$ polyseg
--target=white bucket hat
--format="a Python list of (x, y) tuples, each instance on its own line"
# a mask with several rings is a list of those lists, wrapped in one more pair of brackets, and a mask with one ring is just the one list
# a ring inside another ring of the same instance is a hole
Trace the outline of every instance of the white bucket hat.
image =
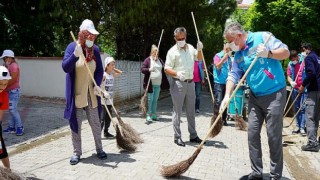
[(107, 57), (106, 59), (105, 57), (104, 63), (105, 67), (104, 65), (104, 70), (110, 62), (115, 62), (114, 58), (112, 57)]
[(88, 19), (85, 19), (82, 23), (80, 27), (80, 31), (87, 30), (92, 34), (97, 35), (99, 35), (99, 32), (96, 30), (92, 21)]
[(0, 66), (0, 80), (7, 80), (11, 79), (10, 73), (9, 72), (7, 68), (3, 66)]
[(9, 57), (15, 58), (14, 57), (14, 52), (11, 50), (4, 50), (2, 56), (0, 58)]

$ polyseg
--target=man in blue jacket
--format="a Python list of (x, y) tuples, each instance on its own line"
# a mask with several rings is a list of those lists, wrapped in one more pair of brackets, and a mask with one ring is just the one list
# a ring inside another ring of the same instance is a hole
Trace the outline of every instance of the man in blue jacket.
[(320, 64), (320, 59), (312, 49), (312, 45), (309, 43), (302, 43), (302, 52), (306, 55), (305, 62), (305, 67), (306, 77), (303, 82), (299, 89), (299, 93), (303, 93), (305, 88), (307, 88), (308, 96), (306, 102), (306, 122), (308, 141), (307, 145), (304, 145), (300, 148), (304, 151), (308, 151), (319, 152), (319, 143), (317, 140), (317, 132), (319, 124), (320, 113), (319, 108), (320, 110), (320, 67), (319, 62)]
[(282, 175), (283, 165), (282, 138), (283, 118), (283, 114), (286, 97), (286, 86), (284, 74), (280, 61), (289, 57), (290, 54), (287, 45), (283, 44), (280, 40), (272, 36), (266, 45), (263, 45), (269, 36), (269, 32), (246, 32), (239, 23), (233, 22), (225, 27), (224, 35), (231, 49), (236, 52), (230, 73), (228, 75), (226, 86), (226, 93), (220, 107), (224, 107), (230, 98), (230, 95), (241, 76), (245, 73), (257, 55), (258, 59), (246, 77), (246, 81), (250, 89), (248, 108), (249, 112), (248, 123), (248, 133), (249, 155), (250, 156), (252, 172), (248, 175), (248, 179), (262, 179), (263, 168), (260, 132), (264, 121), (266, 122), (268, 141), (270, 152), (270, 179), (281, 179)]

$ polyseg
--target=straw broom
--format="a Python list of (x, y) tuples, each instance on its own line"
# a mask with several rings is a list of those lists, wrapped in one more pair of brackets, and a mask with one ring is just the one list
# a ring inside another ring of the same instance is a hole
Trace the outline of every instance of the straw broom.
[[(300, 95), (300, 93), (299, 93), (294, 100), (290, 106), (287, 111), (284, 115), (283, 117), (284, 119), (289, 112), (292, 107)], [(289, 101), (289, 100), (288, 99), (288, 101)]]
[[(213, 105), (214, 105), (214, 98), (212, 89), (210, 79), (208, 73), (207, 67), (205, 61), (204, 55), (202, 50), (201, 50), (203, 61), (203, 63), (205, 68), (206, 76), (209, 78), (207, 78), (209, 86), (211, 96)], [(222, 126), (222, 122), (223, 121), (219, 120), (220, 121), (217, 126), (211, 130), (213, 131), (211, 132), (210, 133), (210, 137), (212, 138), (216, 136), (218, 134), (219, 134), (222, 129), (223, 125)], [(192, 17), (196, 33), (198, 41), (200, 41), (195, 20), (193, 13), (192, 11), (191, 13)], [(217, 113), (215, 113), (217, 108), (214, 108), (214, 114), (212, 118), (211, 119), (211, 126), (213, 125), (215, 117), (214, 118), (215, 114), (219, 114)]]
[[(216, 119), (214, 123), (211, 127), (207, 133), (206, 137), (203, 139), (201, 143), (197, 148), (193, 155), (186, 160), (180, 162), (176, 164), (167, 166), (163, 166), (161, 170), (161, 175), (167, 177), (179, 176), (180, 175), (188, 170), (188, 169), (192, 164), (198, 155), (200, 153), (203, 146), (208, 137), (209, 137), (210, 133), (218, 122)], [(258, 58), (258, 56), (256, 56), (254, 60), (251, 63), (249, 67), (241, 79), (231, 95), (228, 101), (224, 106), (221, 112), (218, 116), (217, 119), (221, 118), (222, 115), (224, 110), (226, 109), (230, 102), (231, 98), (233, 98), (234, 97), (236, 92), (240, 87), (246, 77), (253, 66), (256, 62)], [(272, 35), (271, 32), (269, 36), (267, 39), (264, 44), (265, 45), (266, 45)], [(193, 12), (192, 15), (193, 17)]]
[[(117, 146), (122, 149), (129, 151), (135, 151), (136, 149), (135, 145), (133, 145), (131, 140), (127, 138), (124, 138), (121, 134), (120, 130), (117, 124), (113, 119), (110, 112), (109, 111), (105, 103), (104, 102), (104, 106), (110, 118), (113, 125), (116, 130), (116, 134)], [(80, 58), (82, 59), (92, 80), (95, 86), (97, 86), (97, 85), (91, 72), (88, 66), (86, 60), (85, 62), (85, 58), (83, 54), (81, 54)], [(70, 33), (75, 43), (77, 43), (77, 41), (72, 31), (70, 31)]]
[[(147, 94), (151, 79), (151, 77), (150, 75), (148, 81), (145, 92), (140, 101), (140, 103), (139, 107), (142, 112), (143, 112), (144, 116), (147, 114)], [(161, 34), (158, 44), (158, 51), (156, 53), (156, 58), (157, 56), (158, 55), (161, 41), (164, 30), (163, 28)]]
[(306, 98), (296, 113), (292, 119), (291, 123), (288, 125), (283, 127), (283, 128), (287, 128), (291, 126), (294, 120), (298, 114), (299, 114), (303, 107), (306, 101)]
[(233, 99), (234, 98), (235, 107), (236, 111), (236, 115), (235, 119), (236, 123), (236, 126), (239, 127), (240, 130), (246, 131), (247, 129), (247, 124), (243, 119), (242, 117), (238, 115), (238, 109), (236, 103), (236, 99), (234, 95)]

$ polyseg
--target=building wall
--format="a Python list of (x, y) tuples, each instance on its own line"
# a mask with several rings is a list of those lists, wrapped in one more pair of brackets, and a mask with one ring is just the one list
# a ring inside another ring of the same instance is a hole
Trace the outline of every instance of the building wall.
[[(20, 82), (22, 93), (22, 95), (29, 96), (50, 97), (50, 98), (54, 97), (63, 98), (65, 95), (65, 77), (66, 73), (62, 69), (61, 65), (62, 61), (62, 57), (52, 58), (53, 57), (45, 58), (21, 57), (15, 57), (20, 67), (21, 73), (20, 78)], [(123, 74), (115, 80), (115, 92), (114, 90), (115, 101), (120, 101), (129, 99), (141, 96), (144, 91), (142, 85), (143, 76), (140, 72), (141, 62), (137, 62), (121, 60), (116, 60), (116, 67), (124, 72)], [(102, 56), (102, 61), (106, 56), (104, 53)]]

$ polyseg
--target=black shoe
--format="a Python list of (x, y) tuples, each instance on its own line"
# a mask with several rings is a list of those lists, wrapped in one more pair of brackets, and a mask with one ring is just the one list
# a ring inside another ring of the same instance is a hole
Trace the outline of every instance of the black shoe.
[(97, 157), (102, 160), (105, 159), (107, 159), (107, 154), (103, 151), (98, 153), (97, 152)]
[(184, 148), (185, 144), (181, 139), (180, 137), (179, 139), (175, 139), (174, 142), (176, 144), (179, 146), (183, 146)]
[[(196, 138), (192, 139), (190, 139), (190, 142), (195, 143), (201, 144), (200, 143), (203, 141), (197, 136)], [(203, 143), (206, 144), (206, 142)]]
[(110, 139), (114, 138), (114, 135), (110, 134), (109, 132), (105, 132), (104, 135), (105, 138)]
[(301, 148), (302, 151), (308, 151), (315, 152), (319, 152), (319, 148), (318, 145), (312, 145), (308, 143), (307, 145), (303, 145)]
[(77, 165), (75, 164), (79, 163), (80, 159), (80, 156), (76, 155), (73, 155), (70, 160), (70, 164), (73, 165)]
[(223, 121), (223, 126), (228, 126), (227, 121)]
[(300, 128), (296, 127), (298, 128), (295, 128), (292, 132), (292, 134), (299, 134), (300, 132)]

